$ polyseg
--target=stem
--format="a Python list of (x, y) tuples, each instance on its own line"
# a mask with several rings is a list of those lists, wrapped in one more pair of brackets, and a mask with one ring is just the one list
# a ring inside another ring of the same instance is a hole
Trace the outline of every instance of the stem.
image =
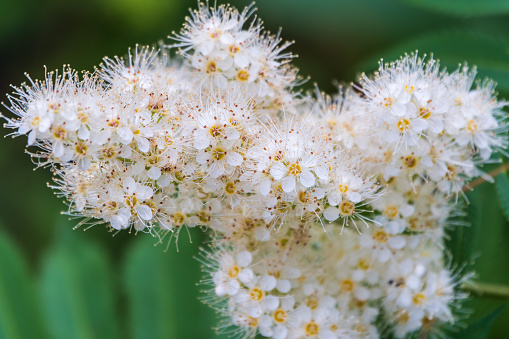
[[(471, 190), (475, 187), (478, 186), (486, 181), (484, 178), (480, 177), (467, 184), (463, 189), (463, 191), (466, 192)], [(499, 167), (488, 173), (489, 176), (493, 178), (506, 171), (509, 170), (509, 163), (507, 163)]]
[(473, 293), (479, 296), (503, 299), (509, 299), (509, 286), (489, 283), (477, 282), (478, 283), (461, 284), (461, 288), (465, 290)]

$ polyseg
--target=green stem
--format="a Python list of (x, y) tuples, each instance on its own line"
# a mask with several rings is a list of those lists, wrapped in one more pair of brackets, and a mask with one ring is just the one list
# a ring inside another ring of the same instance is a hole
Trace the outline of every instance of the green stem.
[(476, 282), (477, 283), (462, 284), (461, 287), (465, 290), (473, 293), (479, 296), (483, 297), (487, 297), (503, 299), (509, 299), (509, 286), (505, 285), (494, 284), (490, 283)]

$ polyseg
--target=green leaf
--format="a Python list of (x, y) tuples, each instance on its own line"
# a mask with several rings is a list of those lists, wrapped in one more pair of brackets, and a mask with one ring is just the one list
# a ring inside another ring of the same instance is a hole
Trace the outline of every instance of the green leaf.
[(29, 274), (29, 270), (20, 250), (4, 232), (0, 228), (0, 338), (13, 339), (38, 338), (48, 338), (47, 332), (44, 325), (39, 296), (34, 287), (32, 279)]
[(509, 179), (506, 174), (507, 173), (500, 173), (496, 178), (495, 184), (498, 197), (501, 209), (504, 215), (507, 219), (509, 222)]
[(95, 244), (82, 233), (74, 232), (69, 228), (59, 227), (59, 242), (52, 247), (42, 263), (42, 273), (41, 280), (45, 311), (52, 338), (57, 339), (90, 339), (103, 338), (107, 339), (119, 337), (118, 324), (116, 316), (115, 296), (118, 292), (114, 288), (112, 276), (112, 268), (108, 260), (107, 253), (100, 247)]
[(497, 15), (509, 13), (509, 1), (505, 0), (404, 0), (404, 2), (410, 3), (420, 7), (430, 9), (439, 12), (462, 16), (474, 16)]
[(445, 241), (452, 256), (453, 260), (458, 266), (471, 265), (478, 254), (479, 249), (478, 244), (480, 235), (483, 230), (483, 217), (481, 207), (482, 200), (481, 200), (479, 191), (474, 191), (467, 194), (470, 203), (468, 205), (465, 211), (468, 214), (461, 220), (469, 225), (458, 225), (449, 230), (447, 230), (449, 239)]
[(379, 58), (383, 56), (384, 62), (394, 61), (404, 54), (418, 50), (420, 55), (429, 54), (433, 54), (435, 58), (439, 60), (442, 67), (446, 67), (451, 71), (456, 70), (459, 63), (466, 62), (471, 66), (477, 66), (478, 72), (478, 77), (489, 77), (498, 83), (497, 90), (509, 93), (509, 41), (501, 37), (496, 37), (479, 32), (475, 32), (452, 30), (424, 35), (394, 46), (387, 50), (376, 53), (376, 57), (372, 57), (360, 63), (355, 67), (355, 71), (369, 71), (377, 69)]
[[(128, 253), (125, 264), (124, 277), (129, 309), (129, 321), (130, 331), (133, 339), (204, 338), (218, 338), (212, 328), (217, 322), (214, 312), (198, 300), (199, 289), (196, 285), (201, 277), (199, 262), (192, 257), (198, 253), (198, 245), (189, 243), (187, 237), (181, 236), (179, 242), (179, 251), (177, 252), (173, 246), (169, 246), (168, 252), (164, 252), (162, 246), (154, 247), (155, 239), (147, 236), (142, 236), (137, 239)], [(196, 232), (193, 236), (193, 241), (199, 240)]]
[(483, 339), (487, 338), (490, 330), (493, 324), (502, 312), (506, 309), (506, 305), (504, 305), (499, 307), (494, 311), (475, 322), (471, 324), (466, 328), (456, 333), (455, 337), (463, 339)]

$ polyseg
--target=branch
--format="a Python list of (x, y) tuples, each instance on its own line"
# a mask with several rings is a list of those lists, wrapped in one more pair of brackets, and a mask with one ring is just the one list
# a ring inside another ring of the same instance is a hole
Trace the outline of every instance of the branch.
[[(480, 185), (485, 182), (486, 182), (486, 179), (479, 177), (468, 184), (463, 188), (463, 192), (471, 191), (475, 187)], [(507, 163), (503, 165), (488, 173), (489, 176), (493, 178), (497, 176), (502, 173), (506, 172), (509, 168), (509, 163)]]
[(477, 282), (478, 283), (461, 284), (461, 288), (482, 297), (488, 297), (502, 299), (509, 299), (509, 286), (489, 283)]

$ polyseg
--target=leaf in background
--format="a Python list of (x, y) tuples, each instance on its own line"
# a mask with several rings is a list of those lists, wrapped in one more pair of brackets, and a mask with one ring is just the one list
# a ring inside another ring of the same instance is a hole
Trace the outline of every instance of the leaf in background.
[(13, 339), (38, 338), (48, 338), (42, 315), (42, 311), (39, 298), (30, 277), (28, 268), (20, 250), (14, 245), (12, 241), (4, 232), (0, 230), (0, 338)]
[(505, 13), (509, 13), (509, 1), (505, 0), (405, 0), (403, 1), (421, 7), (441, 12), (455, 15), (468, 16), (499, 15)]
[(115, 300), (115, 295), (119, 292), (114, 288), (113, 279), (113, 271), (108, 259), (107, 253), (89, 239), (85, 239), (84, 234), (72, 231), (68, 225), (60, 225), (58, 242), (51, 249), (42, 263), (42, 273), (41, 280), (46, 318), (53, 339), (107, 339), (119, 337), (119, 331)]
[(481, 200), (479, 196), (479, 191), (468, 192), (468, 198), (471, 204), (468, 204), (466, 209), (467, 215), (464, 219), (469, 225), (459, 225), (455, 226), (450, 230), (448, 230), (449, 240), (446, 240), (447, 247), (452, 255), (454, 262), (460, 267), (464, 265), (470, 266), (478, 254), (479, 248), (478, 249), (479, 236), (483, 230), (483, 223), (481, 205), (480, 206)]
[(498, 196), (501, 209), (503, 213), (509, 222), (509, 179), (506, 174), (507, 173), (500, 173), (496, 178), (495, 184)]
[(466, 328), (456, 333), (455, 337), (463, 339), (483, 339), (487, 338), (491, 328), (496, 320), (499, 316), (506, 308), (505, 304), (504, 306), (501, 306), (491, 313), (471, 324)]
[(477, 66), (478, 72), (478, 77), (489, 77), (498, 83), (497, 89), (502, 92), (509, 93), (509, 41), (500, 37), (498, 38), (479, 32), (469, 32), (455, 30), (429, 34), (418, 37), (404, 43), (396, 45), (385, 51), (376, 53), (376, 57), (372, 57), (354, 67), (355, 71), (366, 71), (378, 69), (378, 62), (382, 56), (385, 62), (389, 62), (397, 60), (402, 55), (418, 50), (420, 55), (429, 54), (433, 54), (435, 58), (439, 60), (442, 67), (446, 67), (451, 71), (457, 70), (458, 64), (466, 61), (471, 66)]
[[(217, 319), (212, 310), (198, 300), (199, 290), (197, 284), (201, 277), (199, 262), (192, 257), (198, 253), (198, 244), (190, 244), (186, 236), (180, 236), (178, 253), (172, 245), (166, 253), (161, 246), (154, 248), (155, 239), (148, 236), (141, 236), (130, 249), (124, 265), (124, 278), (129, 308), (129, 321), (130, 331), (133, 339), (143, 339), (147, 338), (156, 339), (181, 338), (191, 339), (206, 338), (219, 338), (212, 329), (217, 323)], [(193, 239), (196, 243), (201, 234), (199, 230), (193, 230)]]

